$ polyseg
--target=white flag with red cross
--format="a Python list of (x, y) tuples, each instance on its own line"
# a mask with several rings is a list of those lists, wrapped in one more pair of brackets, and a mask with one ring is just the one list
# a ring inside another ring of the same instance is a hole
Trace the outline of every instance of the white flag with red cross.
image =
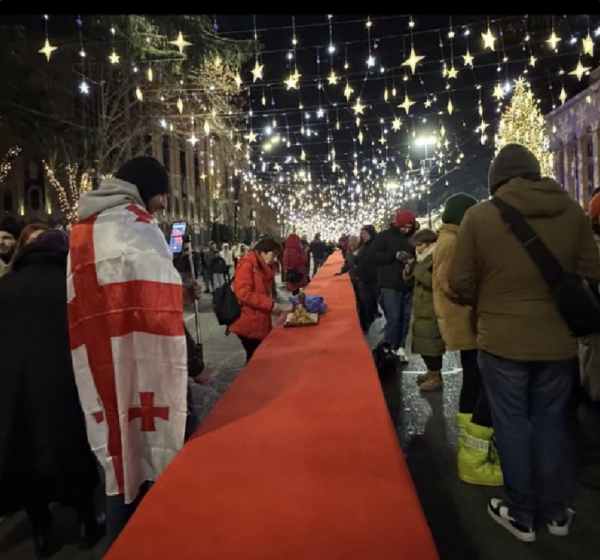
[(156, 480), (183, 445), (186, 418), (187, 360), (183, 315), (181, 278), (172, 264), (172, 256), (164, 237), (151, 215), (136, 204), (114, 207), (75, 224), (71, 229), (67, 284), (70, 339), (74, 370), (80, 399), (85, 416), (89, 442), (106, 473), (106, 494), (111, 495), (124, 494), (126, 503), (134, 501), (142, 482)]

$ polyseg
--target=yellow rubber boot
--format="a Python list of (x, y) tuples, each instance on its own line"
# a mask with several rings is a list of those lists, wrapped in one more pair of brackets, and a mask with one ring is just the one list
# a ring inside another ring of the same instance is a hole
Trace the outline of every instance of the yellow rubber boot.
[(493, 433), (493, 429), (470, 423), (466, 426), (465, 436), (459, 438), (458, 465), (458, 474), (461, 481), (471, 484), (489, 486), (503, 486), (503, 478), (502, 471), (499, 464), (492, 462), (490, 456), (490, 446)]
[(468, 413), (457, 413), (457, 419), (458, 437), (460, 438), (465, 435), (466, 431), (466, 426), (470, 423), (472, 418), (472, 414)]

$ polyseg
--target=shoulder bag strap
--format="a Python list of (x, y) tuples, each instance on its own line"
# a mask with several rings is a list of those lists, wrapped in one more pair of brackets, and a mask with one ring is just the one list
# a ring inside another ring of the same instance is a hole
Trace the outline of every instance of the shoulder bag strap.
[(490, 200), (499, 210), (503, 221), (508, 227), (511, 232), (519, 241), (528, 253), (538, 268), (551, 289), (555, 288), (561, 280), (564, 274), (564, 269), (554, 255), (543, 242), (519, 211), (509, 204), (499, 198), (495, 197)]

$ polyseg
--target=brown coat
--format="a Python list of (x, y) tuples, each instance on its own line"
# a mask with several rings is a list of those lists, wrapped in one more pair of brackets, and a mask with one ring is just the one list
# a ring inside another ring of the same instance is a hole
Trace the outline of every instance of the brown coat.
[(452, 224), (443, 224), (438, 233), (438, 239), (433, 256), (433, 299), (438, 325), (445, 343), (448, 350), (472, 350), (477, 348), (476, 336), (474, 331), (473, 312), (472, 307), (459, 305), (456, 301), (456, 296), (450, 288), (448, 281), (449, 270), (454, 254), (459, 226)]
[[(463, 303), (473, 305), (477, 311), (477, 342), (480, 349), (503, 358), (514, 360), (557, 361), (574, 358), (577, 353), (577, 341), (572, 337), (557, 308), (553, 295), (535, 264), (517, 239), (510, 232), (501, 219), (499, 211), (489, 200), (469, 209), (461, 223), (449, 277), (449, 285)], [(520, 211), (545, 244), (549, 247), (565, 269), (595, 282), (600, 281), (600, 259), (589, 222), (580, 206), (572, 200), (557, 182), (548, 178), (538, 181), (515, 178), (500, 188), (496, 195)]]
[[(579, 339), (579, 357), (581, 377), (581, 382), (591, 399), (595, 401), (600, 401), (600, 333), (596, 333)], [(600, 236), (595, 235), (595, 241), (600, 253)]]

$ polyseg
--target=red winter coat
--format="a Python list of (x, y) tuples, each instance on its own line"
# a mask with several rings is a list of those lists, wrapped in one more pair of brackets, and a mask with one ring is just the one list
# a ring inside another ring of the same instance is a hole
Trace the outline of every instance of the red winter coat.
[(303, 250), (300, 237), (295, 234), (291, 234), (288, 238), (285, 245), (285, 249), (283, 257), (283, 269), (285, 274), (292, 269), (298, 270), (303, 276), (302, 280), (297, 283), (286, 282), (286, 286), (287, 290), (292, 292), (300, 288), (307, 286), (309, 282), (308, 275), (308, 253)]
[(241, 316), (229, 327), (229, 331), (240, 336), (255, 340), (263, 341), (272, 329), (271, 311), (274, 305), (271, 295), (275, 273), (257, 252), (252, 251), (239, 260), (233, 284), (234, 292), (241, 306)]

